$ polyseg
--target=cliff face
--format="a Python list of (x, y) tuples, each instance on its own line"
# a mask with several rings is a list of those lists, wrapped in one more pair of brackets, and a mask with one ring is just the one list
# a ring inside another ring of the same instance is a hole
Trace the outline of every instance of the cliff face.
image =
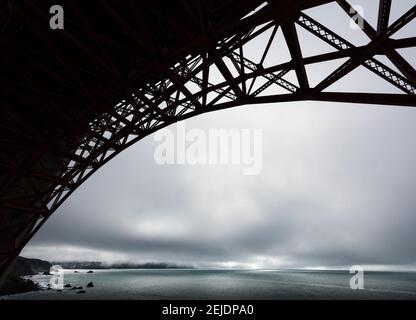
[(22, 257), (18, 257), (18, 258), (14, 267), (13, 273), (19, 276), (30, 275), (32, 275), (40, 273), (49, 272), (50, 268), (51, 268), (52, 264), (46, 261), (41, 260), (37, 259), (30, 259)]
[(31, 259), (20, 257), (19, 256), (13, 269), (6, 280), (2, 288), (0, 288), (0, 295), (20, 293), (31, 291), (40, 290), (37, 284), (30, 280), (22, 279), (21, 276), (33, 275), (40, 273), (49, 272), (51, 265), (49, 262), (36, 259)]

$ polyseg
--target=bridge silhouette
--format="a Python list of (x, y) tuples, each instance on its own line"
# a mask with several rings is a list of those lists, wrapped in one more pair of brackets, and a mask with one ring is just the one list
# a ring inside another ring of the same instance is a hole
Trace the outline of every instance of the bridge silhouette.
[[(0, 273), (3, 279), (24, 246), (72, 192), (98, 169), (122, 151), (148, 135), (175, 122), (208, 112), (243, 105), (308, 100), (406, 106), (416, 106), (416, 70), (397, 50), (416, 46), (416, 36), (401, 38), (393, 37), (416, 17), (416, 5), (397, 19), (391, 19), (392, 0), (380, 0), (377, 25), (373, 26), (345, 0), (295, 0), (291, 1), (263, 0), (192, 0), (59, 1), (64, 10), (64, 30), (51, 30), (49, 23), (51, 2), (0, 0), (0, 85), (1, 89), (0, 146)], [(365, 45), (354, 44), (354, 39), (347, 39), (310, 16), (306, 10), (319, 7), (336, 6), (345, 12), (347, 22), (355, 22), (369, 40)], [(329, 88), (361, 66), (394, 88), (396, 93), (380, 92), (333, 92)], [(342, 59), (342, 63), (314, 85), (310, 84), (308, 66)], [(309, 56), (303, 54), (299, 31), (315, 36), (318, 44), (332, 49), (328, 52)], [(286, 46), (290, 55), (290, 60), (269, 63), (273, 45)], [(252, 58), (247, 47), (253, 40), (258, 42), (257, 59)]]

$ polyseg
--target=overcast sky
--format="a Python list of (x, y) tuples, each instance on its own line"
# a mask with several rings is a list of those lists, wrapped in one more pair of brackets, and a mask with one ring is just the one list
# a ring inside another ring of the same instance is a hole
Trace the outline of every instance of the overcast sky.
[[(409, 268), (416, 268), (416, 200), (415, 193), (416, 171), (416, 109), (411, 108), (312, 102), (298, 102), (240, 107), (204, 115), (186, 121), (186, 128), (219, 129), (263, 129), (263, 169), (260, 175), (248, 176), (243, 174), (242, 165), (157, 165), (154, 159), (154, 151), (158, 144), (151, 135), (121, 154), (102, 168), (77, 190), (51, 218), (24, 250), (22, 255), (52, 260), (147, 261), (165, 261), (183, 263), (204, 267), (321, 267), (348, 266), (356, 264)], [(385, 92), (399, 92), (362, 67), (330, 89), (334, 91)], [(314, 9), (307, 13), (338, 31), (357, 45), (369, 42), (360, 30), (352, 31), (344, 12), (331, 5), (324, 9)], [(302, 47), (304, 56), (328, 51), (328, 47), (304, 32), (298, 31), (306, 46)], [(341, 60), (335, 63), (308, 68), (312, 86), (340, 64)], [(378, 1), (354, 1), (364, 6), (366, 18), (375, 26)], [(416, 1), (393, 0), (392, 21), (409, 9)], [(396, 37), (415, 36), (416, 26), (414, 21)], [(407, 49), (399, 51), (415, 66), (416, 49)], [(284, 49), (279, 47), (276, 51), (284, 57)], [(255, 56), (258, 43), (250, 50)]]

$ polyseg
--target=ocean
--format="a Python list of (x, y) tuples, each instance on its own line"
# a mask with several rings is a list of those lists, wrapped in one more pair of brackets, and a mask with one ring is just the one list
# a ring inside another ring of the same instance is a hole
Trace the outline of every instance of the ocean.
[[(316, 271), (294, 270), (210, 270), (188, 269), (167, 269), (147, 270), (94, 270), (94, 273), (87, 273), (87, 270), (78, 270), (78, 274), (71, 270), (64, 270), (64, 284), (83, 288), (86, 293), (78, 293), (80, 289), (73, 290), (66, 288), (61, 292), (54, 290), (45, 290), (1, 297), (5, 299), (116, 299), (162, 300), (181, 299), (204, 299), (225, 300), (232, 299), (253, 300), (260, 299), (264, 300), (287, 299), (416, 299), (416, 272), (365, 272), (364, 277), (364, 289), (351, 289), (349, 283), (352, 275), (347, 271)], [(45, 289), (51, 276), (37, 275), (30, 278), (41, 284)], [(85, 288), (89, 282), (93, 282), (94, 288)]]

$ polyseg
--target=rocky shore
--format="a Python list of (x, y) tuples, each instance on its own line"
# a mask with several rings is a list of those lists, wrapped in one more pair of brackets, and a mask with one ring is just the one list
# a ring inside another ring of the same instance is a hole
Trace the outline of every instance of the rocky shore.
[(6, 280), (4, 284), (0, 289), (0, 296), (5, 295), (35, 291), (40, 290), (39, 286), (31, 280), (22, 278), (22, 277), (34, 275), (42, 273), (43, 274), (49, 274), (49, 272), (51, 265), (49, 262), (37, 259), (30, 259), (22, 257), (18, 257), (16, 262), (11, 272)]
[[(192, 266), (186, 266), (169, 263), (156, 263), (152, 262), (140, 264), (134, 263), (123, 263), (109, 264), (101, 262), (90, 262), (86, 261), (82, 262), (49, 262), (37, 259), (30, 259), (22, 257), (18, 257), (13, 269), (4, 284), (0, 289), (0, 300), (2, 296), (33, 291), (45, 290), (47, 291), (52, 290), (48, 283), (50, 276), (50, 272), (52, 265), (59, 265), (68, 270), (74, 270), (73, 273), (80, 273), (79, 269), (88, 274), (95, 273), (91, 269), (95, 270), (100, 269), (176, 269), (180, 268), (185, 269), (192, 269)], [(84, 288), (66, 283), (62, 290), (57, 290), (58, 292), (67, 291), (76, 291), (76, 293), (86, 293)], [(90, 281), (85, 288), (93, 288), (94, 284)]]

